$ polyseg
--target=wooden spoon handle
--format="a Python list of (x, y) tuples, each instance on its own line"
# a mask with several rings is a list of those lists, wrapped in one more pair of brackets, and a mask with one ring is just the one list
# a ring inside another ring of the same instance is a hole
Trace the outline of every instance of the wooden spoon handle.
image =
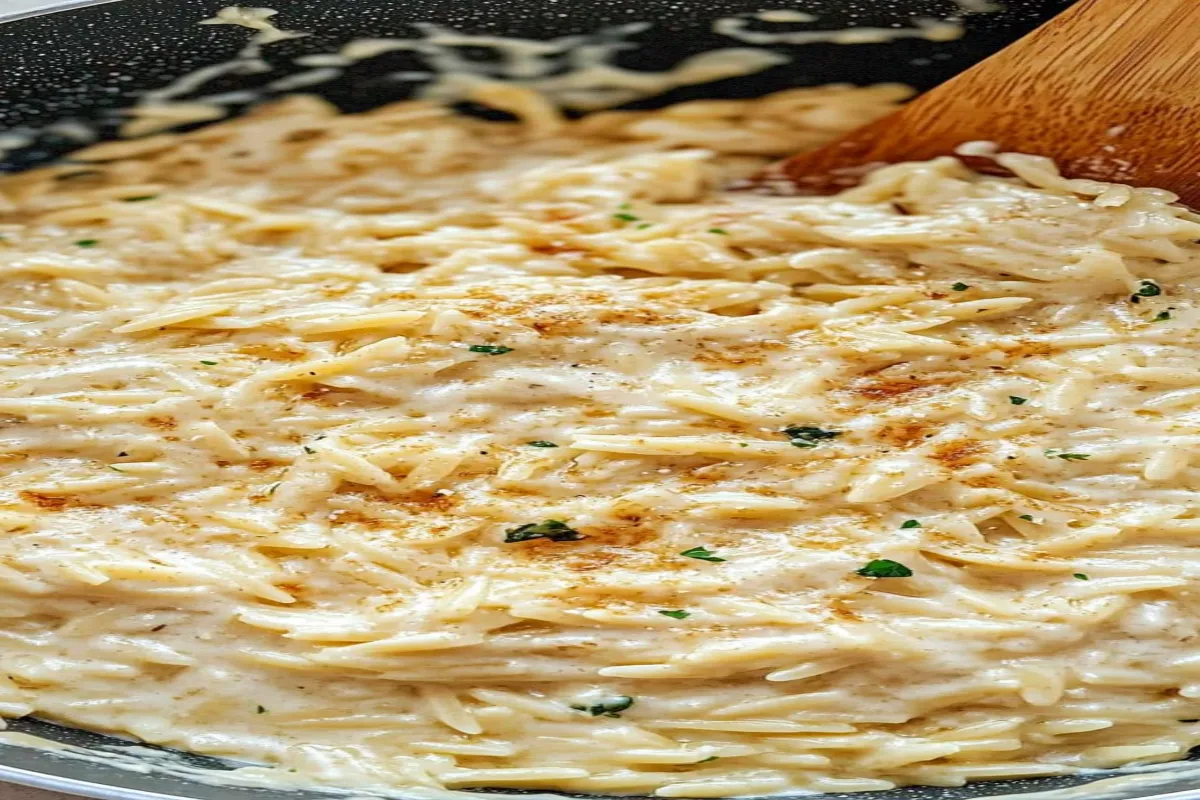
[(1057, 160), (1066, 175), (1158, 186), (1177, 192), (1186, 203), (1200, 205), (1200, 0), (1081, 0), (1077, 4), (1017, 42), (902, 108), (896, 113), (819, 150), (794, 157), (781, 165), (787, 176), (801, 184), (821, 185), (833, 171), (870, 163), (925, 159), (950, 153), (964, 141), (994, 141), (1001, 150), (1047, 155)]

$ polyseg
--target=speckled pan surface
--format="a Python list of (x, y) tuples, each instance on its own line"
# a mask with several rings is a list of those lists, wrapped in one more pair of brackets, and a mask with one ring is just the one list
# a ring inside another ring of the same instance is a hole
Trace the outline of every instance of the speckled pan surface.
[[(0, 150), (0, 170), (17, 170), (61, 156), (79, 144), (60, 123), (80, 124), (106, 138), (115, 135), (123, 109), (182, 74), (232, 58), (245, 42), (244, 30), (195, 24), (228, 3), (223, 0), (129, 0), (48, 4), (56, 13), (39, 12), (25, 1), (19, 10), (0, 1), (0, 63), (0, 137), (15, 131), (26, 144)], [(653, 22), (628, 36), (629, 47), (616, 60), (628, 68), (660, 71), (693, 54), (732, 44), (711, 30), (715, 18), (750, 14), (766, 8), (797, 7), (818, 17), (814, 23), (788, 23), (790, 29), (909, 26), (915, 18), (947, 19), (974, 5), (961, 0), (806, 0), (800, 4), (729, 0), (536, 0), (529, 2), (493, 0), (277, 0), (280, 27), (313, 32), (306, 38), (273, 44), (265, 55), (273, 70), (267, 75), (227, 75), (203, 87), (206, 93), (259, 89), (267, 82), (302, 70), (294, 60), (304, 54), (332, 52), (345, 41), (362, 37), (417, 37), (416, 22), (432, 22), (468, 33), (543, 39), (593, 33), (629, 23)], [(646, 102), (658, 104), (700, 97), (752, 96), (791, 86), (843, 81), (862, 83), (900, 80), (924, 89), (936, 84), (1013, 40), (1067, 4), (1067, 0), (1010, 0), (1005, 12), (962, 15), (966, 36), (946, 43), (910, 38), (886, 44), (814, 45), (775, 48), (791, 61), (755, 75), (681, 88)], [(0, 744), (0, 780), (109, 800), (187, 799), (196, 800), (314, 800), (338, 794), (223, 785), (218, 776), (233, 766), (211, 758), (167, 753), (33, 720), (20, 720), (10, 728), (97, 754), (92, 759)], [(411, 53), (391, 53), (355, 65), (336, 78), (311, 88), (349, 110), (361, 110), (410, 95), (420, 82), (383, 77), (388, 74), (425, 68)], [(1020, 795), (1080, 787), (1102, 776), (1076, 776), (975, 784), (964, 788), (913, 787), (868, 795), (873, 800), (949, 800)], [(1075, 789), (1062, 797), (1074, 800), (1130, 800), (1137, 798), (1200, 800), (1200, 774), (1195, 770), (1110, 789)], [(493, 55), (484, 49), (467, 55), (485, 61)], [(865, 795), (828, 795), (829, 800), (847, 800)], [(11, 796), (0, 785), (0, 800)]]

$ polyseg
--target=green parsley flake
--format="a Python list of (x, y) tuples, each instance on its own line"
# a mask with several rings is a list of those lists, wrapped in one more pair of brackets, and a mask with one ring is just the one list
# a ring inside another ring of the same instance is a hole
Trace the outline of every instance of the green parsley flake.
[(623, 212), (623, 213), (612, 214), (614, 219), (625, 222), (635, 222), (640, 220), (640, 217), (633, 214)]
[(1091, 456), (1089, 454), (1071, 453), (1059, 453), (1055, 456), (1063, 460), (1076, 461), (1088, 460)]
[(1149, 280), (1141, 280), (1140, 287), (1132, 297), (1134, 302), (1138, 302), (1137, 298), (1146, 297), (1152, 297), (1159, 296), (1163, 293), (1161, 287), (1153, 281)]
[(1026, 521), (1033, 522), (1035, 518), (1030, 514), (1021, 514), (1018, 518)]
[(504, 542), (509, 543), (523, 542), (542, 538), (557, 542), (576, 541), (585, 538), (581, 533), (559, 520), (549, 519), (539, 523), (528, 523), (506, 531)]
[(139, 202), (146, 201), (154, 199), (158, 197), (158, 195), (145, 195), (141, 196), (137, 196), (125, 198), (121, 198), (125, 202)]
[(789, 438), (790, 444), (796, 447), (807, 448), (816, 447), (820, 441), (829, 440), (842, 436), (844, 432), (840, 431), (825, 430), (814, 426), (792, 426), (784, 429), (782, 433)]
[(729, 235), (727, 230), (720, 228), (712, 228), (708, 229), (709, 233), (720, 235)]
[(956, 292), (962, 292), (967, 290), (971, 287), (965, 283), (959, 282), (955, 282), (951, 287), (952, 290)]
[(638, 230), (643, 230), (652, 227), (654, 223), (641, 223), (634, 227)]
[(527, 445), (540, 448), (555, 448), (559, 447), (556, 443), (544, 440), (527, 441)]
[(1014, 405), (1021, 405), (1025, 404), (1028, 400), (1028, 398), (1017, 396), (1009, 396), (1010, 403)]
[(1171, 315), (1169, 311), (1161, 311), (1153, 318), (1152, 322), (1166, 321), (1172, 319)]
[(573, 704), (569, 707), (578, 711), (588, 712), (593, 716), (603, 716), (618, 718), (621, 712), (631, 707), (634, 703), (634, 698), (627, 696), (618, 696), (592, 705)]
[(888, 559), (877, 559), (869, 562), (861, 568), (855, 571), (857, 575), (873, 578), (904, 578), (913, 576), (913, 571), (901, 563)]
[(86, 248), (95, 246), (99, 244), (99, 240), (95, 239), (83, 239), (73, 242), (77, 246)]
[(281, 482), (275, 482), (267, 487), (264, 493), (268, 496), (273, 496), (281, 484)]
[(306, 445), (303, 446), (303, 451), (307, 454), (315, 454), (316, 451), (312, 448)]
[(632, 208), (632, 203), (628, 202), (624, 202), (616, 207), (620, 210), (627, 210)]
[(911, 529), (923, 527), (918, 520), (910, 519), (903, 522), (900, 527), (902, 529)]
[(720, 757), (716, 756), (711, 756), (693, 763), (698, 764), (708, 763), (716, 760)]
[(716, 556), (704, 546), (697, 546), (681, 552), (679, 555), (700, 560), (711, 562), (725, 562), (726, 559)]
[(658, 614), (676, 619), (683, 619), (690, 616), (690, 612), (683, 610), (659, 610)]
[(257, 712), (258, 714), (262, 714), (266, 713), (267, 709), (263, 706), (258, 704), (257, 708)]
[(1083, 573), (1074, 573), (1073, 577), (1076, 579), (1086, 581), (1090, 579), (1089, 576)]
[(210, 366), (214, 366), (219, 363), (215, 361), (204, 360), (200, 360), (199, 363), (203, 365)]
[(499, 355), (508, 353), (513, 351), (513, 348), (504, 346), (488, 345), (470, 345), (468, 351), (476, 353), (482, 353), (490, 355)]

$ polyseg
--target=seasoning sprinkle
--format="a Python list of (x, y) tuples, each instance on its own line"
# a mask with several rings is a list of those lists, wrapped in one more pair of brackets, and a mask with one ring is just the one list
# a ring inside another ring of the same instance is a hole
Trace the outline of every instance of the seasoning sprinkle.
[(199, 363), (203, 365), (210, 366), (214, 366), (219, 363), (215, 361), (204, 360), (200, 360)]
[(96, 239), (82, 239), (74, 242), (75, 245), (81, 247), (91, 247), (96, 246), (100, 241)]
[(472, 345), (467, 349), (471, 352), (492, 355), (499, 355), (512, 352), (513, 348), (504, 346), (490, 345)]
[(900, 526), (901, 529), (911, 529), (923, 527), (918, 520), (910, 519), (903, 522)]
[(1090, 579), (1089, 576), (1083, 573), (1074, 573), (1073, 578), (1086, 581)]
[(967, 290), (971, 287), (965, 283), (959, 282), (955, 282), (951, 287), (952, 290), (956, 292), (962, 292)]
[(676, 619), (683, 619), (690, 616), (690, 612), (683, 610), (659, 610), (658, 614)]
[(544, 440), (527, 441), (527, 445), (540, 448), (555, 448), (559, 447), (556, 443)]
[(1019, 406), (1025, 404), (1028, 400), (1028, 398), (1017, 396), (1009, 396), (1010, 403)]
[(640, 220), (640, 217), (633, 214), (623, 212), (614, 214), (613, 213), (613, 218), (620, 221), (629, 222), (635, 222)]

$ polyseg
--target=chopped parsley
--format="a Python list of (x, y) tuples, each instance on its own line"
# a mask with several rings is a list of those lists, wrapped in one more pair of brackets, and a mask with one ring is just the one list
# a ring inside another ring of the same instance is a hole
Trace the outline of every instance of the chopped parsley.
[(720, 235), (728, 235), (728, 231), (724, 229), (720, 228), (711, 228), (707, 230), (710, 233)]
[(544, 538), (555, 542), (575, 541), (585, 538), (581, 533), (559, 520), (549, 519), (539, 523), (528, 523), (505, 531), (504, 543), (515, 543)]
[(1019, 406), (1025, 404), (1028, 400), (1028, 398), (1017, 396), (1009, 396), (1010, 403)]
[(306, 445), (303, 446), (303, 451), (307, 454), (315, 454), (316, 451), (312, 448)]
[(620, 210), (627, 210), (632, 208), (632, 203), (628, 202), (624, 202), (616, 207)]
[(275, 482), (267, 487), (264, 493), (268, 496), (273, 496), (281, 484), (281, 482)]
[(716, 760), (720, 757), (716, 756), (710, 756), (706, 758), (693, 763), (697, 764), (701, 764), (711, 762)]
[(82, 239), (74, 242), (75, 245), (81, 247), (91, 247), (96, 246), (100, 241), (96, 239)]
[(200, 360), (199, 363), (208, 366), (214, 366), (219, 363), (215, 361), (204, 360)]
[(793, 426), (784, 429), (782, 433), (789, 438), (790, 442), (793, 446), (804, 448), (816, 447), (820, 441), (833, 439), (844, 435), (842, 431), (825, 430), (815, 426)]
[(676, 619), (683, 619), (690, 616), (690, 612), (683, 610), (659, 610), (658, 614)]
[(643, 230), (652, 227), (654, 223), (641, 223), (634, 227), (638, 230)]
[(150, 629), (151, 632), (159, 632), (165, 629), (168, 626), (164, 623), (155, 626)]
[(119, 472), (123, 472), (123, 470), (118, 467), (110, 464), (106, 466), (111, 470)]
[(1063, 460), (1076, 461), (1088, 460), (1091, 456), (1089, 454), (1071, 453), (1059, 453), (1055, 456)]
[(697, 546), (681, 552), (679, 555), (700, 560), (711, 562), (725, 562), (726, 559), (716, 556), (704, 546)]
[(121, 199), (125, 202), (137, 202), (146, 201), (154, 199), (158, 197), (158, 195), (144, 195), (140, 196), (136, 196)]
[(1076, 579), (1085, 581), (1089, 580), (1089, 576), (1083, 573), (1074, 573), (1073, 577)]
[(1153, 318), (1152, 322), (1166, 321), (1171, 319), (1171, 315), (1169, 311), (1161, 311)]
[(267, 709), (263, 706), (258, 704), (257, 708), (257, 712), (258, 714), (262, 714), (266, 713)]
[(557, 448), (558, 446), (556, 443), (544, 440), (536, 440), (527, 442), (529, 446), (541, 448)]
[(1132, 303), (1139, 303), (1141, 298), (1146, 297), (1154, 297), (1162, 295), (1162, 288), (1152, 280), (1141, 280), (1140, 287), (1131, 297)]
[(913, 576), (913, 571), (905, 565), (890, 559), (877, 559), (869, 562), (861, 568), (855, 571), (858, 575), (873, 578), (903, 578)]
[(962, 292), (967, 290), (971, 287), (965, 283), (959, 282), (955, 282), (951, 287), (952, 290), (956, 292)]
[(1030, 514), (1022, 514), (1017, 518), (1024, 520), (1032, 522), (1034, 521), (1034, 517)]
[(634, 703), (634, 698), (627, 696), (618, 696), (613, 698), (590, 705), (571, 705), (570, 707), (575, 710), (588, 712), (593, 716), (605, 716), (615, 718), (619, 717), (621, 712), (631, 707)]
[(623, 212), (621, 213), (612, 214), (614, 219), (625, 222), (637, 222), (641, 218), (633, 214)]
[(467, 349), (471, 352), (492, 355), (499, 355), (508, 353), (513, 351), (513, 348), (495, 345), (472, 345)]
[(121, 451), (116, 455), (119, 457), (127, 457), (128, 455), (129, 454), (125, 451)]
[(901, 529), (911, 529), (918, 528), (922, 527), (920, 522), (914, 519), (910, 519), (903, 522), (900, 526)]

